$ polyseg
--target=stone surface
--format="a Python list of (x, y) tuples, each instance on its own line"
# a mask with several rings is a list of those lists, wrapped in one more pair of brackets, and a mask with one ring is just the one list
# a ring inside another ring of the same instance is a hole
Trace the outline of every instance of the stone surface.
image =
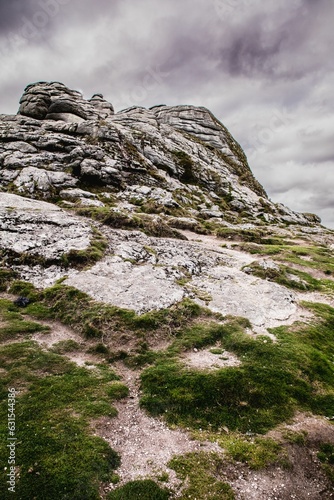
[(53, 204), (25, 198), (12, 194), (0, 193), (0, 249), (14, 252), (18, 254), (27, 254), (42, 257), (48, 260), (57, 259), (71, 250), (85, 250), (89, 245), (92, 234), (90, 225), (62, 210)]
[(185, 295), (185, 291), (172, 280), (163, 268), (155, 267), (150, 264), (138, 266), (134, 266), (130, 263), (116, 257), (117, 258), (108, 258), (97, 264), (89, 270), (80, 273), (66, 280), (66, 284), (73, 286), (87, 293), (94, 298), (100, 301), (118, 306), (119, 307), (133, 310), (140, 314), (153, 310), (163, 309), (181, 301)]
[[(87, 293), (97, 300), (132, 309), (139, 313), (165, 308), (180, 301), (186, 296), (216, 312), (247, 317), (256, 329), (276, 326), (294, 316), (298, 312), (294, 294), (284, 287), (268, 281), (249, 276), (240, 269), (241, 260), (228, 250), (215, 246), (210, 249), (199, 243), (161, 238), (150, 238), (140, 233), (123, 231), (113, 231), (109, 234), (112, 257), (107, 257), (89, 270), (80, 272), (68, 279), (66, 283)], [(254, 256), (248, 256), (249, 262), (253, 260)], [(186, 277), (190, 282), (181, 283)]]
[(19, 114), (33, 118), (40, 119), (52, 119), (73, 122), (89, 119), (106, 118), (114, 113), (113, 106), (104, 99), (102, 95), (96, 94), (88, 101), (85, 100), (80, 92), (68, 89), (64, 84), (57, 82), (38, 82), (27, 86), (23, 95), (20, 101)]
[(208, 305), (211, 310), (224, 314), (229, 314), (248, 318), (255, 327), (271, 327), (276, 326), (281, 322), (286, 321), (295, 313), (297, 308), (294, 294), (286, 288), (274, 283), (246, 275), (242, 272), (235, 269), (227, 269), (223, 267), (217, 267), (210, 270), (209, 275), (196, 277), (192, 281), (193, 285), (200, 291), (202, 291), (209, 295), (212, 299)]

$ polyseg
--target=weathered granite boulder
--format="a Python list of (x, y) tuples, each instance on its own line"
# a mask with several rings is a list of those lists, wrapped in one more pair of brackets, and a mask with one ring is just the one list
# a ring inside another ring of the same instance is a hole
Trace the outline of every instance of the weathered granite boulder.
[(71, 250), (85, 250), (89, 246), (92, 235), (91, 225), (52, 204), (22, 197), (17, 195), (6, 193), (0, 193), (0, 250), (20, 255), (25, 254), (42, 258), (46, 260), (58, 260)]
[(104, 99), (102, 94), (94, 94), (90, 100), (89, 101), (90, 104), (93, 105), (100, 115), (105, 118), (114, 114), (114, 109), (111, 103), (110, 103)]
[(71, 122), (79, 122), (82, 120), (92, 120), (106, 117), (113, 114), (113, 108), (111, 104), (104, 100), (102, 95), (96, 93), (90, 101), (85, 100), (80, 92), (68, 89), (64, 84), (57, 82), (39, 82), (27, 86), (20, 102), (19, 114), (38, 119), (46, 119), (61, 120)]

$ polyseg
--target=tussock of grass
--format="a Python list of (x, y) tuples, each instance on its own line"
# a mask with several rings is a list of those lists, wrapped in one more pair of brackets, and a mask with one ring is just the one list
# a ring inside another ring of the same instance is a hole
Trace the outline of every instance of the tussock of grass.
[(263, 469), (273, 465), (278, 464), (283, 467), (288, 467), (289, 463), (287, 458), (287, 454), (283, 444), (271, 438), (266, 438), (239, 434), (234, 432), (230, 433), (225, 426), (216, 432), (208, 431), (196, 431), (192, 432), (193, 438), (201, 441), (206, 440), (218, 443), (224, 450), (226, 459), (247, 464), (250, 469), (257, 470)]
[(258, 228), (256, 229), (244, 229), (224, 227), (218, 227), (215, 232), (218, 238), (230, 239), (233, 241), (250, 242), (265, 245), (272, 247), (277, 247), (284, 244), (283, 240), (278, 237), (271, 237), (265, 229)]
[[(163, 337), (175, 335), (182, 326), (198, 321), (199, 316), (212, 317), (216, 316), (187, 299), (169, 309), (151, 312), (138, 316), (135, 312), (96, 302), (85, 294), (72, 287), (67, 287), (61, 283), (41, 292), (34, 292), (34, 302), (25, 307), (25, 312), (39, 319), (57, 319), (70, 326), (84, 337), (96, 339), (104, 338), (104, 345), (114, 335), (128, 334), (139, 340), (153, 332)], [(25, 286), (25, 282), (16, 282), (14, 289), (18, 295)], [(141, 349), (140, 354), (147, 354), (147, 349)], [(102, 346), (103, 354), (108, 354), (108, 346), (107, 351)]]
[(292, 444), (296, 444), (300, 446), (305, 446), (307, 442), (307, 433), (306, 431), (296, 432), (290, 430), (286, 430), (283, 434), (283, 438), (288, 442)]
[(77, 209), (78, 214), (95, 219), (106, 225), (116, 229), (140, 230), (149, 236), (185, 239), (185, 238), (182, 234), (165, 224), (162, 219), (157, 219), (144, 214), (129, 215), (106, 207), (101, 208), (93, 207), (86, 207)]
[(223, 442), (226, 447), (227, 453), (233, 460), (247, 464), (252, 469), (257, 470), (262, 469), (277, 463), (286, 467), (288, 462), (285, 454), (284, 453), (282, 444), (278, 443), (274, 440), (269, 438), (248, 438), (250, 439), (241, 438), (237, 439), (233, 438), (223, 440)]
[(17, 273), (10, 269), (4, 268), (0, 268), (0, 292), (7, 291), (8, 288), (12, 280), (13, 280), (17, 278)]
[(220, 479), (221, 473), (224, 468), (224, 462), (218, 454), (212, 453), (198, 452), (200, 453), (189, 453), (183, 456), (175, 456), (167, 465), (175, 471), (177, 475), (184, 483), (185, 487), (182, 491), (180, 498), (181, 500), (203, 498), (210, 500), (232, 500), (235, 498), (232, 490), (230, 486)]
[(162, 488), (157, 485), (154, 481), (148, 479), (144, 480), (140, 480), (134, 481), (129, 482), (123, 486), (118, 488), (110, 493), (108, 496), (108, 500), (168, 500), (170, 497), (170, 492), (166, 488)]
[(81, 348), (80, 344), (75, 341), (71, 339), (67, 339), (69, 340), (63, 340), (58, 342), (52, 346), (51, 350), (56, 353), (58, 354), (62, 354), (74, 352), (79, 351)]
[(320, 449), (317, 455), (318, 458), (322, 464), (324, 470), (326, 474), (332, 483), (334, 484), (334, 444), (328, 443), (321, 443), (320, 445)]
[(284, 244), (280, 245), (246, 243), (242, 245), (242, 249), (250, 253), (264, 255), (276, 255), (275, 260), (287, 263), (291, 263), (321, 271), (326, 275), (331, 275), (334, 271), (334, 258), (333, 251), (326, 247), (316, 246), (308, 246), (288, 245)]
[(23, 337), (27, 334), (31, 334), (37, 332), (45, 332), (49, 331), (49, 327), (35, 322), (26, 320), (14, 305), (8, 300), (0, 299), (0, 342), (16, 339), (19, 336)]
[(258, 277), (272, 281), (292, 289), (304, 291), (309, 291), (324, 290), (329, 285), (325, 285), (322, 280), (314, 278), (306, 272), (294, 269), (287, 266), (280, 265), (278, 269), (274, 268), (265, 268), (255, 262), (247, 266), (246, 266), (249, 272)]
[(71, 250), (65, 254), (61, 257), (61, 261), (62, 265), (66, 267), (70, 266), (81, 267), (93, 264), (98, 261), (102, 258), (107, 248), (108, 243), (105, 237), (97, 230), (93, 227), (93, 236), (89, 245), (87, 249), (83, 250)]

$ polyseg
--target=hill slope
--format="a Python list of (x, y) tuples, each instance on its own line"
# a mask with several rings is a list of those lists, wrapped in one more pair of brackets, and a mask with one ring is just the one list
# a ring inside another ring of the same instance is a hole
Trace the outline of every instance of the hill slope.
[[(8, 463), (7, 403), (14, 399), (8, 387), (16, 389), (17, 429), (12, 476), (17, 498), (112, 498), (303, 499), (333, 498), (334, 424), (334, 345), (333, 332), (334, 310), (334, 233), (320, 225), (320, 220), (314, 214), (299, 214), (271, 201), (252, 173), (241, 148), (228, 131), (207, 109), (192, 106), (131, 108), (115, 114), (112, 105), (97, 94), (88, 101), (59, 82), (42, 82), (26, 87), (17, 116), (0, 115), (0, 291), (0, 356), (2, 369), (1, 456)], [(9, 464), (2, 477), (1, 498), (11, 498), (8, 481)]]

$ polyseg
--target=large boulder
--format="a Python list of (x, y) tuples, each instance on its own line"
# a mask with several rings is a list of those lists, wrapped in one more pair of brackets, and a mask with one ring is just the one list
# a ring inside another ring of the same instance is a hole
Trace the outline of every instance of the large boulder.
[(68, 122), (74, 122), (84, 120), (93, 120), (106, 117), (113, 114), (113, 106), (109, 103), (99, 94), (95, 94), (90, 101), (85, 100), (80, 92), (71, 90), (61, 83), (57, 82), (38, 82), (27, 86), (20, 101), (19, 114), (37, 119), (47, 119), (62, 120)]

